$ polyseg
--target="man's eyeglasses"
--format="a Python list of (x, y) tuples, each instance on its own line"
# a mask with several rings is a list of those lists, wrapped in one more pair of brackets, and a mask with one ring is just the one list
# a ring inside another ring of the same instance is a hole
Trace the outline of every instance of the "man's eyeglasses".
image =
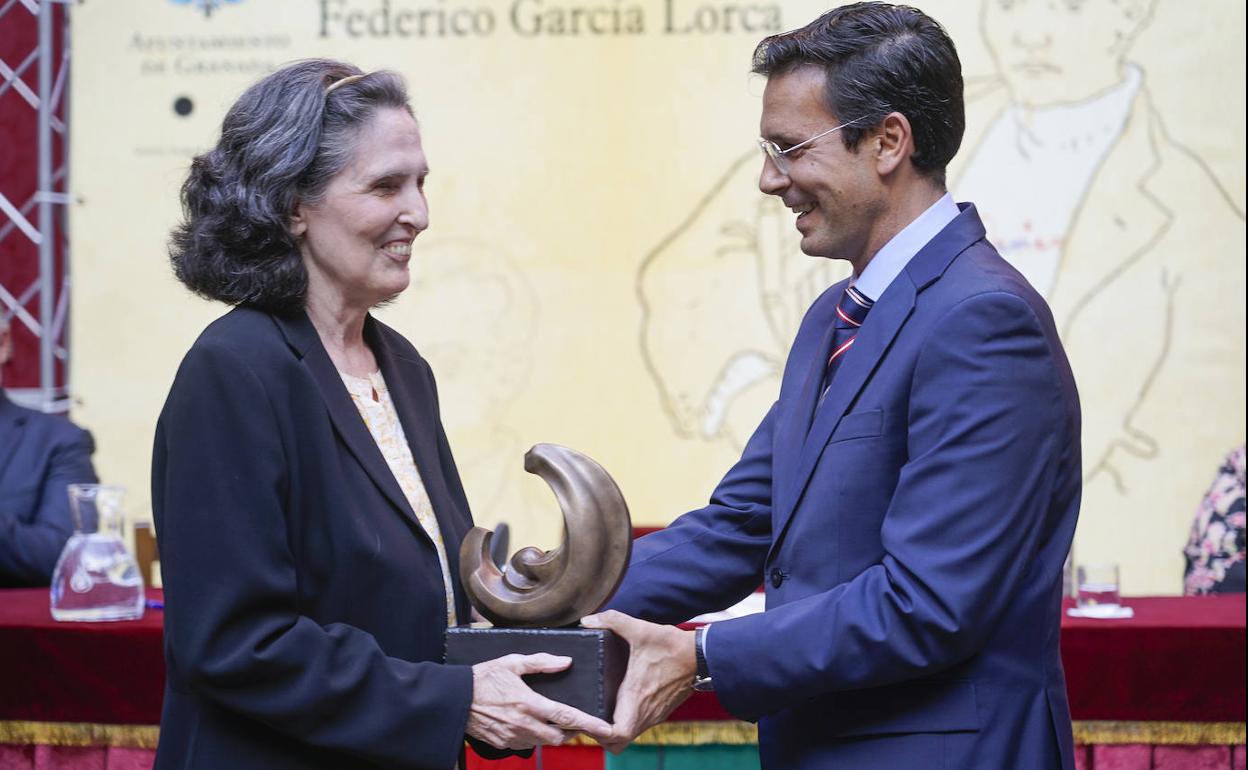
[(791, 167), (788, 153), (808, 145), (823, 137), (849, 126), (865, 120), (864, 116), (833, 127), (806, 140), (783, 150), (773, 141), (761, 137), (758, 141), (759, 145), (764, 152), (772, 161), (780, 173), (787, 176)]

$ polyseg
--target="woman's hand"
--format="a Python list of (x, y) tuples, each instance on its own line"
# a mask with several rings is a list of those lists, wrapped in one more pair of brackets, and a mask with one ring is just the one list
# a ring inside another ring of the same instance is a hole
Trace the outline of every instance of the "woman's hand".
[(571, 664), (571, 658), (541, 653), (530, 655), (512, 654), (473, 666), (473, 694), (466, 730), (467, 734), (500, 749), (528, 749), (538, 744), (561, 745), (567, 737), (577, 732), (584, 732), (597, 739), (605, 739), (611, 734), (611, 726), (605, 722), (569, 706), (555, 702), (537, 694), (521, 680), (522, 675), (563, 671)]

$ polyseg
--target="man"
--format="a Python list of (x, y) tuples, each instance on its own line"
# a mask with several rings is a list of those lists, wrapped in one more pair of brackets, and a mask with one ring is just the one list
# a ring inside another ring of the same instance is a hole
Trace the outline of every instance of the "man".
[[(0, 587), (49, 586), (56, 562), (65, 543), (74, 530), (66, 488), (69, 483), (93, 483), (97, 481), (90, 459), (94, 446), (90, 434), (61, 417), (22, 408), (12, 403), (0, 387)], [(0, 315), (0, 367), (7, 363), (13, 353), (9, 321)]]
[[(759, 721), (760, 755), (766, 768), (900, 768), (935, 762), (950, 768), (1073, 768), (1073, 743), (1058, 645), (1062, 566), (1074, 532), (1080, 495), (1079, 409), (1075, 385), (1044, 300), (989, 245), (974, 205), (955, 205), (944, 190), (944, 171), (963, 133), (962, 78), (954, 46), (940, 26), (915, 9), (866, 2), (832, 10), (805, 28), (764, 40), (755, 53), (755, 71), (767, 76), (761, 123), (765, 159), (759, 186), (794, 211), (804, 253), (850, 262), (852, 278), (834, 285), (811, 305), (792, 346), (777, 399), (706, 506), (636, 544), (629, 573), (608, 612), (585, 619), (586, 625), (615, 629), (633, 646), (609, 748), (617, 748), (663, 717), (688, 694), (695, 674), (736, 717)], [(751, 591), (765, 580), (767, 611), (714, 624), (696, 633), (645, 622), (672, 623), (731, 605)]]

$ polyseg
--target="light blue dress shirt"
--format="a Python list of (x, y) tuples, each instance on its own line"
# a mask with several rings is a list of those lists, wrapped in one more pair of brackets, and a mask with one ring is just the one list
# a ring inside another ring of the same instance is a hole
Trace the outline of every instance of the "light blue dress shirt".
[(872, 300), (878, 299), (914, 256), (943, 229), (959, 215), (960, 211), (951, 194), (947, 193), (939, 199), (886, 243), (868, 263), (862, 274), (853, 278), (851, 282), (854, 287)]

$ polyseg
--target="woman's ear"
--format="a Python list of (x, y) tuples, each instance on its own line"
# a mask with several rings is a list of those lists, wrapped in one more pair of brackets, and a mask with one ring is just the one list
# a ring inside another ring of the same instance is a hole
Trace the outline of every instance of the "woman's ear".
[(304, 204), (297, 200), (293, 208), (288, 224), (288, 228), (292, 235), (297, 238), (301, 237), (307, 232), (307, 223), (304, 212)]

